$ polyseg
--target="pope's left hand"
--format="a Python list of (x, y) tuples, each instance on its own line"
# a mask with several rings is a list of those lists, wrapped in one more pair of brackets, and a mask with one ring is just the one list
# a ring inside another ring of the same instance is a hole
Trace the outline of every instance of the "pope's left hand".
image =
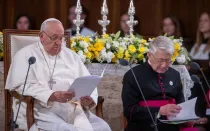
[(89, 96), (85, 96), (87, 97), (81, 97), (80, 101), (81, 99), (81, 105), (85, 106), (89, 106), (94, 103), (93, 99)]

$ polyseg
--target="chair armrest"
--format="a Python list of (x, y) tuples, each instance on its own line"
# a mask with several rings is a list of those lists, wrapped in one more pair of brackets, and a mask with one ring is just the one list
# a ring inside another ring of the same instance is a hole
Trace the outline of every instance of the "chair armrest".
[[(30, 96), (23, 96), (22, 101), (23, 102), (25, 102), (27, 106), (26, 110), (26, 114), (27, 124), (28, 129), (30, 129), (33, 124), (35, 123), (34, 114), (34, 98)], [(11, 91), (10, 93), (12, 97), (13, 97), (19, 100), (21, 99), (21, 95), (14, 91)]]
[[(34, 114), (34, 98), (30, 96), (23, 96), (23, 97), (22, 101), (26, 103), (27, 105), (26, 112), (26, 116), (28, 129), (30, 129), (31, 126), (35, 123)], [(104, 98), (101, 96), (99, 96), (98, 99), (98, 103), (96, 107), (96, 115), (102, 119), (103, 119), (103, 106)], [(21, 99), (21, 95), (14, 91), (11, 91), (10, 93), (12, 97), (14, 97), (19, 100)]]
[(102, 119), (103, 119), (103, 106), (104, 98), (101, 96), (99, 96), (98, 99), (98, 103), (96, 107), (96, 115)]

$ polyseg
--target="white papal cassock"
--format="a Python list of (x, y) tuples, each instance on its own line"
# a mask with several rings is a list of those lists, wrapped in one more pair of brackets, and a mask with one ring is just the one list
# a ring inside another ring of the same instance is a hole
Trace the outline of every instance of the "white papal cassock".
[[(111, 130), (107, 123), (102, 120), (89, 111), (88, 107), (82, 108), (80, 102), (74, 103), (70, 101), (66, 103), (48, 102), (48, 100), (52, 93), (56, 91), (67, 91), (74, 80), (78, 77), (85, 76), (90, 74), (87, 69), (78, 56), (78, 55), (64, 46), (63, 45), (61, 51), (57, 57), (55, 69), (53, 74), (53, 78), (56, 82), (51, 89), (48, 82), (50, 76), (49, 67), (51, 72), (53, 71), (56, 56), (51, 56), (46, 53), (41, 43), (37, 42), (22, 49), (18, 52), (16, 54), (12, 60), (12, 63), (8, 75), (6, 85), (6, 89), (14, 90), (21, 94), (28, 66), (28, 61), (29, 57), (34, 56), (36, 59), (36, 63), (32, 65), (29, 74), (25, 90), (24, 95), (32, 96), (36, 99), (34, 107), (35, 114), (34, 112), (36, 122), (35, 123), (30, 130), (35, 131), (39, 129), (41, 130), (54, 131), (109, 131)], [(27, 130), (26, 119), (26, 107), (25, 103), (22, 103), (19, 115), (17, 124), (19, 125), (20, 129)], [(98, 94), (96, 88), (91, 95), (95, 103), (95, 105), (89, 108), (93, 108), (97, 103)], [(16, 113), (18, 106), (18, 102), (15, 98), (13, 105), (14, 115)], [(45, 62), (44, 56), (47, 58)], [(49, 66), (48, 69), (47, 62)]]

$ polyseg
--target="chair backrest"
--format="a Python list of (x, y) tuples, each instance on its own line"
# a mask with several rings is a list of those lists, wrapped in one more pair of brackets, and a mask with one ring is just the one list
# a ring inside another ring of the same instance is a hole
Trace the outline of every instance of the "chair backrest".
[[(4, 83), (6, 83), (6, 80), (9, 69), (11, 62), (12, 59), (17, 51), (18, 51), (22, 48), (30, 44), (32, 44), (39, 41), (39, 30), (34, 30), (24, 31), (12, 29), (5, 29), (3, 32), (3, 37), (4, 55)], [(5, 131), (9, 131), (10, 129), (10, 123), (12, 119), (12, 99), (9, 91), (7, 90), (5, 90)], [(65, 37), (67, 38), (67, 42), (66, 43), (68, 48), (70, 46), (69, 43), (70, 36), (68, 32), (65, 32)]]

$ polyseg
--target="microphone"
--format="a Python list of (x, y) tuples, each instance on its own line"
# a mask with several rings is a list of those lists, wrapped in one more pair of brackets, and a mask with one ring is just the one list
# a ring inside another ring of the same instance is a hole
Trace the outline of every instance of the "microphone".
[(28, 65), (29, 63), (28, 68), (28, 70), (27, 71), (25, 80), (22, 92), (19, 105), (18, 108), (15, 120), (12, 124), (12, 131), (14, 131), (14, 128), (18, 128), (18, 125), (16, 124), (18, 115), (19, 114), (20, 106), (22, 102), (23, 98), (23, 95), (25, 88), (27, 80), (30, 67), (30, 66), (36, 62), (36, 58), (33, 56), (31, 56), (28, 60)]
[(120, 65), (125, 66), (129, 66), (134, 78), (136, 83), (138, 87), (142, 97), (146, 105), (146, 107), (148, 111), (152, 121), (155, 128), (155, 131), (159, 131), (158, 130), (156, 122), (157, 124), (157, 118), (156, 117), (158, 116), (155, 116), (155, 121), (154, 119), (148, 105), (144, 95), (140, 87), (139, 82), (138, 82), (135, 74), (132, 68), (130, 63), (126, 60), (124, 59), (120, 59), (119, 61)]
[[(198, 76), (194, 75), (192, 75), (191, 78), (194, 83), (198, 83), (201, 87), (203, 93), (205, 97), (208, 107), (210, 107), (210, 104), (205, 92), (204, 88), (201, 81), (200, 80)], [(210, 115), (210, 111), (209, 113), (210, 109), (207, 109), (206, 111), (206, 115)]]
[(120, 59), (119, 64), (120, 62), (120, 65), (124, 66), (128, 66), (129, 64), (129, 62), (128, 61), (124, 59)]
[(209, 82), (208, 82), (206, 77), (204, 73), (200, 67), (200, 65), (198, 63), (194, 62), (193, 61), (190, 65), (190, 69), (195, 70), (200, 70), (200, 71), (202, 75), (203, 76), (208, 88), (210, 89), (210, 87)]
[(29, 65), (31, 65), (35, 63), (36, 62), (36, 58), (33, 56), (31, 56), (28, 60)]

